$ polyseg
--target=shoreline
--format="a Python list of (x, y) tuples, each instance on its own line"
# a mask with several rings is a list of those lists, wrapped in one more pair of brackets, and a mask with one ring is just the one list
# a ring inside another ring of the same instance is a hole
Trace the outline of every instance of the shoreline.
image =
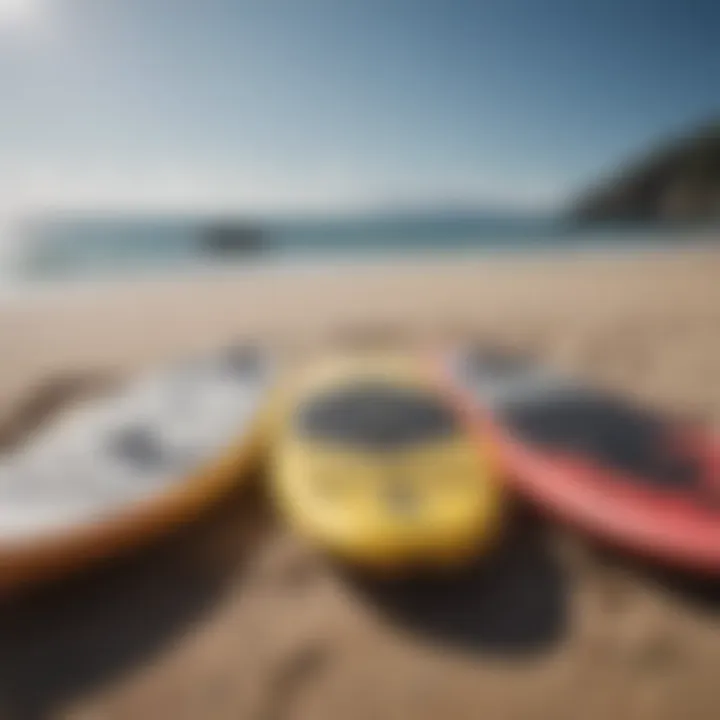
[(373, 269), (390, 265), (400, 269), (409, 265), (431, 265), (467, 262), (517, 261), (521, 262), (554, 259), (562, 261), (592, 259), (618, 259), (661, 255), (714, 254), (720, 247), (717, 230), (704, 230), (697, 233), (701, 237), (682, 240), (654, 237), (650, 240), (626, 240), (562, 242), (483, 247), (438, 249), (425, 248), (408, 250), (394, 248), (389, 251), (370, 251), (364, 252), (342, 251), (331, 253), (316, 251), (300, 254), (280, 252), (274, 256), (235, 258), (224, 264), (189, 264), (163, 270), (151, 267), (140, 267), (116, 273), (100, 269), (98, 278), (85, 275), (65, 277), (19, 277), (6, 272), (0, 275), (0, 304), (33, 296), (110, 290), (130, 283), (143, 285), (214, 280), (240, 279), (249, 275), (266, 275), (323, 274), (356, 269)]

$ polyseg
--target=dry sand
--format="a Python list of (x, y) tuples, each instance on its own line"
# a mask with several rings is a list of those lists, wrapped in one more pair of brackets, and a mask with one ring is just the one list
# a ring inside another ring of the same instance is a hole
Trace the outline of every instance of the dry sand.
[[(63, 585), (0, 606), (0, 719), (34, 717), (308, 720), (485, 718), (489, 720), (708, 719), (720, 718), (718, 591), (654, 571), (590, 546), (567, 531), (548, 527), (522, 509), (504, 547), (484, 566), (445, 583), (390, 587), (351, 578), (292, 539), (271, 516), (259, 491), (227, 501), (214, 515), (161, 544)], [(105, 381), (185, 351), (209, 347), (236, 337), (263, 338), (291, 353), (370, 338), (407, 342), (456, 337), (483, 339), (528, 349), (554, 362), (666, 408), (720, 423), (720, 252), (698, 251), (639, 256), (440, 261), (216, 279), (174, 280), (52, 293), (0, 307), (3, 373), (0, 381), (5, 443), (17, 442), (30, 427), (78, 394), (96, 391)]]

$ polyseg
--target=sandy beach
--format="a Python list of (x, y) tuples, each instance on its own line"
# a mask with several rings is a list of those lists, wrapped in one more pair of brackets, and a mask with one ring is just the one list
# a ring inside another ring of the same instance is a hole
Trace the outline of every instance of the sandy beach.
[[(720, 716), (716, 669), (720, 666), (719, 591), (653, 570), (589, 544), (564, 529), (547, 526), (522, 508), (503, 548), (482, 567), (437, 586), (379, 587), (348, 576), (289, 536), (269, 513), (260, 489), (232, 499), (202, 523), (134, 556), (0, 608), (0, 718), (133, 718), (293, 720), (409, 719), (568, 720), (713, 720)], [(261, 339), (292, 357), (351, 342), (424, 343), (448, 339), (476, 339), (520, 348), (661, 408), (720, 424), (720, 252), (696, 249), (684, 252), (430, 260), (208, 278), (147, 280), (96, 288), (57, 289), (0, 304), (3, 373), (0, 377), (0, 442), (7, 448), (70, 401), (149, 365), (239, 338)]]

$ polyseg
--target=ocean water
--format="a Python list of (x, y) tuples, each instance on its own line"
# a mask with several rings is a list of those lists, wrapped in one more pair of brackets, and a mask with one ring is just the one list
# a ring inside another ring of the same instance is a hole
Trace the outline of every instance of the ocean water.
[[(661, 229), (644, 226), (581, 226), (558, 218), (461, 213), (410, 214), (319, 219), (228, 219), (162, 217), (68, 217), (32, 221), (21, 226), (15, 239), (14, 252), (7, 254), (0, 270), (0, 277), (22, 280), (80, 280), (192, 271), (198, 269), (312, 265), (336, 261), (362, 262), (367, 259), (464, 253), (521, 253), (585, 251), (590, 250), (659, 249), (676, 246), (680, 237), (686, 243), (689, 235), (698, 240), (708, 237), (707, 229)], [(207, 230), (217, 222), (256, 229), (261, 232), (259, 247), (218, 251), (207, 245)]]

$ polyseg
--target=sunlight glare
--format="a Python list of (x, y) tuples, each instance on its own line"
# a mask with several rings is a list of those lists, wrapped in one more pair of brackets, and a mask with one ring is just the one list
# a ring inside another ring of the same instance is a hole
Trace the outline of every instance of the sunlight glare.
[(0, 28), (9, 26), (24, 25), (34, 22), (38, 18), (40, 9), (39, 0), (0, 0)]

